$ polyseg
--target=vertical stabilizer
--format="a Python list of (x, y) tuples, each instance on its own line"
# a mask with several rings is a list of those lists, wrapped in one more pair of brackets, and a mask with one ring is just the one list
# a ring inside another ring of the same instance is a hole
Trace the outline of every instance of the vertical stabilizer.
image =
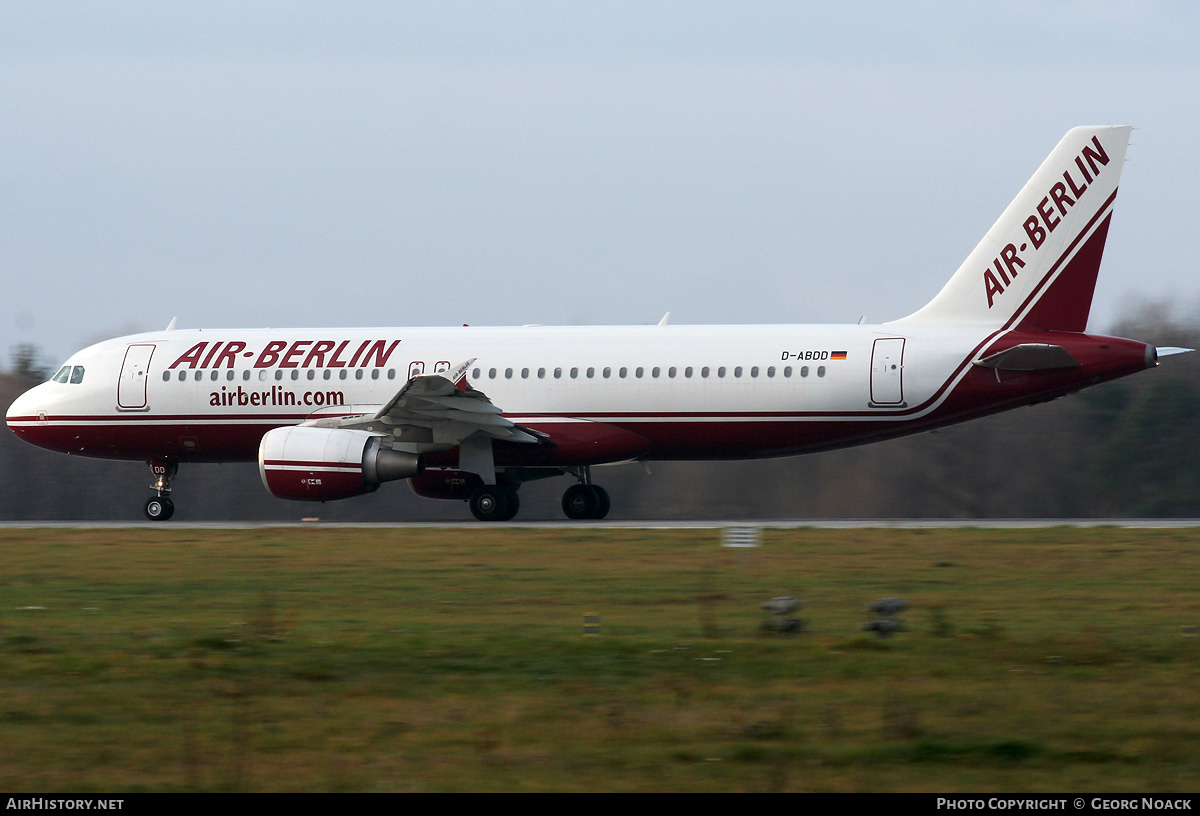
[(1067, 331), (1084, 331), (1131, 128), (1127, 126), (1077, 127), (1068, 132), (932, 302), (899, 322), (965, 324), (991, 328), (1023, 327)]

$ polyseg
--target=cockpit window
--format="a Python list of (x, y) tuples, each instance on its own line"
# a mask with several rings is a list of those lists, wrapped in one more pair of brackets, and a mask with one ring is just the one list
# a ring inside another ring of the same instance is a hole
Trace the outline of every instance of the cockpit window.
[(77, 384), (83, 381), (85, 370), (83, 366), (76, 366), (64, 365), (55, 374), (51, 379), (52, 382)]

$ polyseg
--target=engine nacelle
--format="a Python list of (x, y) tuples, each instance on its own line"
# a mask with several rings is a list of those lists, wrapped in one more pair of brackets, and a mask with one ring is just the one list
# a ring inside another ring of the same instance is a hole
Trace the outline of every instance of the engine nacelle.
[(410, 485), (415, 493), (423, 498), (468, 501), (474, 490), (484, 484), (482, 478), (474, 473), (456, 470), (430, 470), (410, 479)]
[(259, 452), (260, 475), (265, 486), (273, 495), (281, 498), (318, 501), (341, 499), (372, 492), (383, 482), (416, 476), (424, 472), (424, 460), (419, 455), (395, 451), (383, 445), (383, 437), (358, 430), (301, 426), (292, 426), (269, 431), (261, 440)]

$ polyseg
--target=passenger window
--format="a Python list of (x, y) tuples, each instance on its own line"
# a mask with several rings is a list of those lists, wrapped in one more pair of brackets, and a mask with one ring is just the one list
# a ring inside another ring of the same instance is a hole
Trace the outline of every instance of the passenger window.
[[(307, 379), (310, 380), (316, 379), (315, 378), (316, 371), (310, 368), (307, 372)], [(230, 372), (231, 377), (232, 379), (232, 372)]]
[(823, 366), (819, 366), (817, 369), (817, 377), (824, 377), (827, 369)]
[(343, 368), (339, 370), (339, 379), (344, 380), (348, 378), (348, 374), (347, 369)]
[(490, 379), (495, 379), (497, 375), (497, 369), (491, 368), (488, 375)]
[(642, 378), (644, 374), (644, 371), (643, 367), (637, 367), (635, 371), (635, 378)]
[(767, 368), (767, 378), (774, 378), (776, 369), (772, 366)]
[(574, 379), (578, 377), (578, 367), (572, 367), (570, 371), (570, 377)]
[(593, 378), (595, 373), (594, 367), (588, 367), (586, 375), (589, 378)]
[(668, 376), (671, 378), (676, 378), (677, 368), (673, 366), (668, 369)]
[(627, 368), (622, 366), (619, 370), (619, 378), (627, 378)]
[(275, 372), (275, 379), (280, 382), (283, 378), (283, 371), (278, 368)]
[(298, 369), (293, 369), (291, 372), (291, 379), (294, 381), (299, 379), (299, 373), (300, 373)]
[(726, 373), (726, 368), (723, 366), (718, 368), (717, 373), (718, 378), (724, 378)]
[(186, 371), (181, 370), (178, 374), (178, 380), (181, 381), (181, 382), (185, 380), (187, 375)]
[(784, 367), (783, 374), (785, 378), (791, 378), (793, 370), (791, 366)]
[(544, 379), (546, 374), (546, 368), (539, 368), (537, 373), (538, 379)]
[[(235, 377), (235, 372), (231, 369), (227, 371), (226, 377), (227, 381), (232, 381)], [(312, 378), (313, 373), (310, 369), (309, 378)]]
[[(394, 369), (389, 369), (387, 375), (387, 379), (394, 380), (396, 373)], [(478, 378), (478, 374), (479, 370), (475, 368), (475, 377)]]
[(710, 374), (710, 368), (706, 366), (701, 368), (701, 378), (708, 378)]
[(606, 366), (603, 370), (603, 378), (611, 378), (611, 368)]
[(809, 369), (806, 365), (800, 368), (800, 376), (806, 378), (809, 373)]
[(360, 380), (363, 379), (364, 375), (363, 369), (357, 369), (355, 372), (355, 378)]
[(522, 379), (528, 379), (529, 375), (529, 368), (523, 368), (521, 372), (521, 375)]
[(739, 379), (742, 375), (742, 367), (738, 366), (734, 368), (734, 377)]
[(219, 371), (213, 370), (210, 375), (210, 380), (215, 381), (219, 378)]
[[(323, 379), (328, 380), (332, 378), (332, 371), (326, 368), (323, 372)], [(249, 371), (246, 372), (248, 378)]]
[(475, 368), (472, 372), (472, 378), (478, 380), (481, 376), (481, 369)]
[(654, 367), (651, 372), (653, 378), (658, 378), (660, 375), (660, 367)]
[(83, 382), (84, 372), (84, 367), (80, 366), (74, 366), (72, 370), (70, 380), (71, 384), (77, 384)]
[(379, 369), (372, 369), (371, 374), (371, 378), (376, 381), (379, 377), (379, 373), (380, 373)]
[(170, 373), (169, 371), (165, 371), (164, 370), (162, 379), (165, 382), (169, 381), (170, 377)]
[(194, 379), (197, 381), (201, 380), (203, 375), (203, 371), (197, 370), (194, 375)]
[(691, 378), (693, 375), (693, 367), (690, 366), (685, 368), (684, 374), (686, 378)]
[(505, 378), (507, 379), (511, 379), (513, 375), (513, 369), (511, 368), (506, 368), (505, 373)]
[(753, 378), (757, 378), (759, 375), (759, 368), (756, 366), (751, 368), (750, 375)]
[(554, 370), (554, 378), (561, 378), (562, 374), (562, 368), (557, 366)]

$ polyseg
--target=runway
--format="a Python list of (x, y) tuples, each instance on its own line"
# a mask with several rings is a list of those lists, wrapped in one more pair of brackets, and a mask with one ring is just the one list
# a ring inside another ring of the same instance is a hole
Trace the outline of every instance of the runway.
[(1200, 519), (1102, 519), (1052, 518), (1048, 519), (788, 519), (766, 520), (647, 520), (577, 521), (540, 521), (488, 524), (475, 521), (352, 522), (292, 521), (223, 521), (154, 523), (143, 521), (0, 521), (0, 529), (116, 529), (127, 528), (172, 530), (187, 529), (219, 530), (285, 528), (326, 528), (405, 529), (440, 528), (457, 530), (506, 529), (670, 529), (723, 529), (738, 528), (761, 529), (1029, 529), (1059, 527), (1089, 528), (1106, 527), (1129, 529), (1174, 529), (1200, 527)]

